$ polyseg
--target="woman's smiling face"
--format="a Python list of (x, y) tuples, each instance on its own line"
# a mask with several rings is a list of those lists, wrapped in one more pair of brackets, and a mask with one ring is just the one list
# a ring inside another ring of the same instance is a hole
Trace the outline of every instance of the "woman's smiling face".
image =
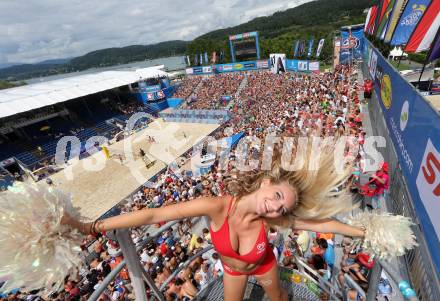
[(272, 218), (277, 218), (290, 213), (293, 211), (297, 198), (297, 194), (295, 189), (290, 185), (286, 182), (282, 182), (277, 184), (273, 184), (268, 180), (264, 179), (259, 189), (255, 192), (256, 199), (255, 206), (257, 214), (263, 217)]

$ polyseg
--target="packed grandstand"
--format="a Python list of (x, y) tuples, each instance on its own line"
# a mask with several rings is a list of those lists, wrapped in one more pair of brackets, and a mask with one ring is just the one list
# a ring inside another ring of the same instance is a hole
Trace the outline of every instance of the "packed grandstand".
[[(310, 74), (289, 73), (275, 74), (265, 70), (215, 75), (205, 75), (186, 77), (180, 84), (174, 97), (183, 99), (182, 108), (190, 108), (195, 110), (227, 108), (232, 114), (232, 118), (220, 126), (212, 135), (219, 139), (239, 133), (249, 136), (256, 135), (262, 138), (269, 133), (283, 136), (304, 135), (327, 136), (350, 135), (357, 138), (353, 141), (362, 147), (365, 136), (361, 106), (364, 99), (361, 78), (355, 65), (338, 65), (334, 71)], [(51, 107), (49, 112), (45, 109), (44, 114), (53, 114), (52, 118), (20, 128), (19, 132), (30, 140), (16, 139), (1, 140), (2, 160), (14, 156), (32, 171), (45, 166), (54, 166), (39, 174), (38, 179), (50, 178), (51, 173), (59, 172), (54, 162), (55, 146), (58, 137), (70, 134), (78, 135), (82, 143), (93, 134), (104, 134), (110, 141), (133, 113), (146, 108), (123, 94), (122, 88), (88, 96), (86, 100), (74, 100), (63, 103), (63, 109)], [(159, 288), (166, 282), (162, 291), (168, 300), (192, 300), (214, 279), (221, 277), (223, 270), (218, 254), (213, 250), (196, 257), (169, 281), (170, 275), (191, 257), (211, 244), (209, 229), (188, 219), (155, 237), (139, 251), (139, 258), (143, 266)], [(371, 267), (360, 248), (352, 245), (350, 239), (327, 234), (269, 228), (269, 238), (279, 264), (292, 271), (299, 271), (297, 257), (307, 263), (313, 280), (323, 279), (344, 289), (345, 274), (349, 275), (365, 292), (368, 288), (368, 274)], [(142, 187), (123, 200), (109, 213), (134, 211), (188, 201), (200, 196), (224, 195), (224, 173), (235, 169), (233, 156), (226, 171), (218, 168), (217, 160), (205, 174), (193, 175), (190, 171), (180, 178), (167, 168), (155, 176), (155, 187)], [(77, 275), (66, 278), (63, 291), (40, 297), (35, 292), (22, 292), (18, 290), (1, 296), (2, 300), (35, 300), (41, 298), (47, 300), (86, 300), (123, 259), (117, 242), (107, 237), (106, 233), (101, 233), (97, 238), (90, 236), (85, 238), (81, 247), (87, 268)], [(134, 300), (128, 272), (125, 266), (105, 289), (98, 300)], [(363, 163), (360, 156), (353, 158), (353, 175), (348, 183), (356, 195)], [(160, 225), (130, 230), (134, 244), (139, 244), (144, 238), (154, 234)], [(26, 118), (35, 118), (40, 110), (21, 115), (20, 119), (13, 121), (26, 123)], [(363, 297), (354, 288), (347, 291), (352, 300)], [(386, 284), (383, 294), (391, 293), (388, 278), (380, 280)], [(221, 102), (221, 95), (233, 95), (227, 104)], [(321, 290), (316, 298), (328, 298), (330, 294)], [(25, 177), (24, 173), (20, 174), (17, 168), (16, 179)], [(7, 118), (2, 126), (8, 126), (12, 120)], [(149, 120), (140, 126), (148, 126)], [(147, 288), (147, 294), (151, 296), (152, 292)], [(346, 157), (354, 155), (347, 152)], [(105, 121), (112, 120), (114, 125)]]

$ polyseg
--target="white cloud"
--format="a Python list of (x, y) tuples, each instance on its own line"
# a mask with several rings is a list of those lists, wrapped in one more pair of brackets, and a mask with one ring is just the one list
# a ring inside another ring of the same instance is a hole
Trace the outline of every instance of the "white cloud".
[(193, 0), (130, 1), (126, 0), (87, 1), (83, 0), (41, 0), (37, 1), (15, 0), (1, 0), (0, 5), (0, 63), (11, 62), (19, 62), (32, 63), (48, 59), (78, 56), (94, 50), (112, 47), (118, 47), (136, 44), (150, 44), (168, 40), (179, 39), (190, 40), (209, 31), (239, 24), (250, 20), (258, 16), (269, 15), (275, 12), (296, 6), (312, 0), (225, 0), (221, 1)]

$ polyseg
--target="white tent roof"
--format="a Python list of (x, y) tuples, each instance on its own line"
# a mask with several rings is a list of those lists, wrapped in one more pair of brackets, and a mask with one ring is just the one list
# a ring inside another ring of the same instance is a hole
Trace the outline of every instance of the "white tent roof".
[(399, 47), (400, 48), (394, 47), (394, 49), (390, 51), (390, 52), (389, 56), (396, 57), (404, 56), (408, 56), (408, 54), (403, 52), (403, 50)]
[(138, 69), (134, 71), (107, 71), (99, 73), (82, 75), (56, 80), (8, 89), (0, 90), (0, 118), (9, 116), (62, 102), (122, 86), (137, 82), (141, 78), (145, 79), (169, 75), (161, 69), (165, 67), (162, 65), (153, 67)]

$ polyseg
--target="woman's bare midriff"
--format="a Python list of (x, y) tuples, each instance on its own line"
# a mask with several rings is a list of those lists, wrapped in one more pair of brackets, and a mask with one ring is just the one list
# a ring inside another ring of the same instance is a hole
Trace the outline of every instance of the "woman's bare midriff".
[(243, 261), (225, 256), (220, 255), (221, 261), (230, 268), (235, 271), (242, 273), (250, 273), (258, 267), (260, 263), (264, 261), (265, 257), (261, 258), (258, 263), (253, 264), (249, 264)]

